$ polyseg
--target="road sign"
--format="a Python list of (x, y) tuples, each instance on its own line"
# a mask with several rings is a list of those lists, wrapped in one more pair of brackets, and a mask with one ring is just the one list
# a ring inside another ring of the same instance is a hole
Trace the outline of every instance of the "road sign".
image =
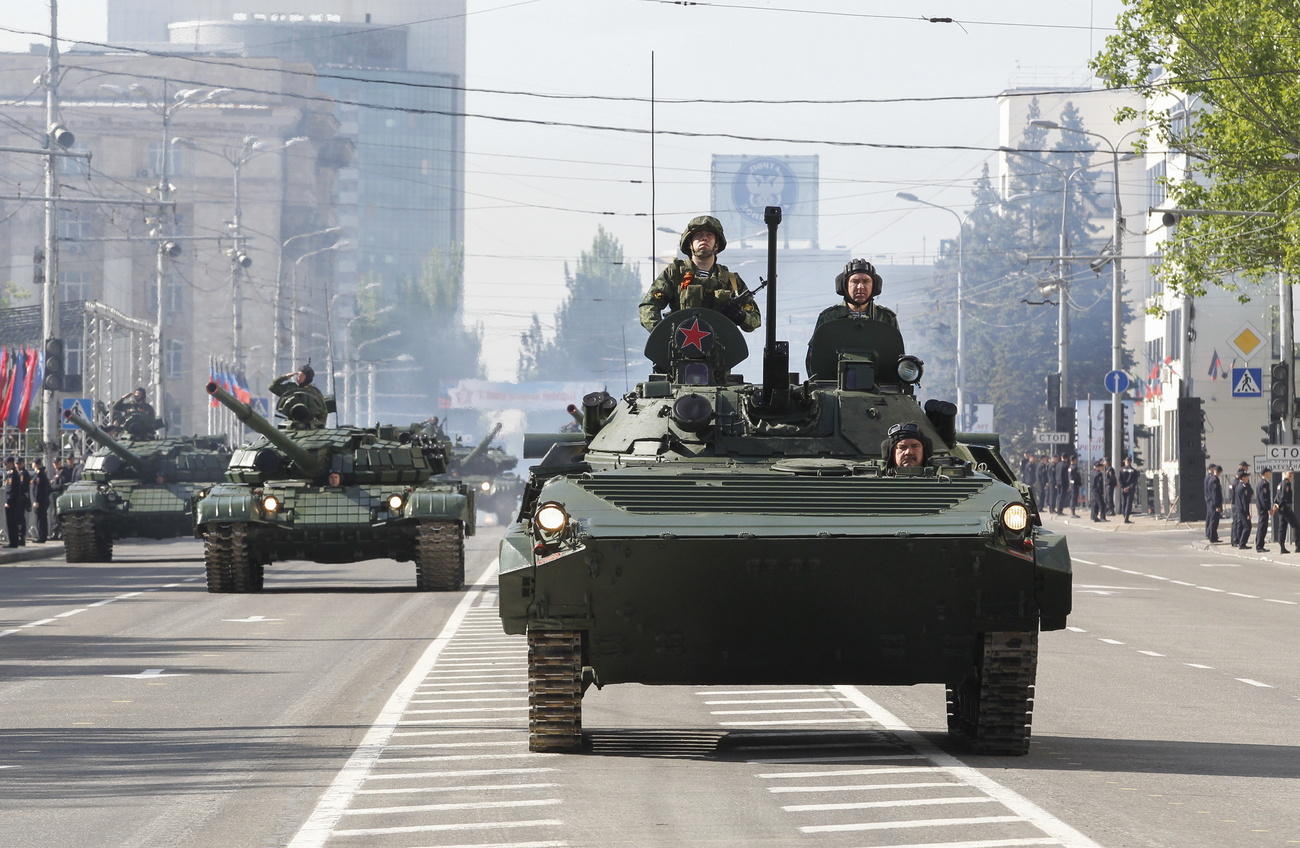
[(1274, 459), (1267, 456), (1260, 456), (1258, 455), (1254, 457), (1254, 467), (1258, 470), (1265, 468), (1269, 468), (1276, 472), (1287, 471), (1296, 471), (1300, 472), (1300, 457), (1292, 458), (1280, 458)]
[(1232, 397), (1262, 397), (1262, 368), (1238, 367), (1231, 368), (1232, 376)]
[(1105, 375), (1104, 380), (1104, 385), (1107, 391), (1113, 394), (1126, 392), (1130, 383), (1129, 376), (1121, 370), (1112, 370)]
[[(61, 402), (62, 410), (66, 411), (73, 407), (77, 407), (81, 415), (87, 420), (93, 421), (93, 406), (91, 398), (63, 398)], [(68, 430), (72, 430), (79, 429), (76, 425), (60, 416), (61, 429)]]
[(1295, 460), (1300, 461), (1300, 445), (1267, 444), (1265, 457), (1269, 463), (1280, 460)]
[(1045, 431), (1036, 431), (1034, 435), (1036, 444), (1071, 444), (1071, 433), (1067, 432)]
[(1229, 346), (1244, 359), (1248, 360), (1263, 347), (1268, 337), (1259, 331), (1251, 324), (1247, 322), (1227, 339)]

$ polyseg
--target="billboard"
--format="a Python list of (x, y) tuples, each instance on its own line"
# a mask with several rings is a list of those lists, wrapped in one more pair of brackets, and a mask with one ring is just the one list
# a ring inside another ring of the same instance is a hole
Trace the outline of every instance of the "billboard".
[(793, 156), (760, 156), (715, 154), (712, 159), (711, 178), (711, 213), (721, 221), (730, 243), (740, 246), (743, 242), (755, 246), (767, 236), (762, 213), (765, 206), (781, 206), (784, 212), (780, 231), (783, 244), (806, 241), (805, 247), (816, 247), (818, 238), (819, 157), (815, 155)]

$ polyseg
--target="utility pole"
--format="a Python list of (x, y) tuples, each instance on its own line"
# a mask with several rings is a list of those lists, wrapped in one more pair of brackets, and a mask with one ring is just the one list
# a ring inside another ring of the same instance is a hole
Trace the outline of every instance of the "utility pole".
[[(46, 277), (42, 295), (42, 357), (57, 333), (58, 325), (56, 288), (59, 282), (59, 261), (57, 234), (57, 205), (59, 185), (57, 174), (57, 157), (55, 152), (59, 144), (57, 139), (59, 103), (58, 94), (59, 57), (58, 36), (58, 0), (48, 0), (50, 12), (50, 34), (45, 75), (46, 99), (46, 123), (45, 146), (49, 152), (45, 160), (44, 244)], [(59, 427), (56, 392), (54, 387), (42, 386), (42, 453), (47, 467), (53, 467), (53, 459), (58, 449)]]
[(1292, 290), (1285, 272), (1281, 271), (1278, 276), (1279, 288), (1280, 361), (1286, 365), (1286, 403), (1285, 412), (1281, 419), (1281, 432), (1279, 436), (1282, 444), (1295, 444), (1295, 433), (1293, 419), (1295, 403), (1295, 376), (1293, 372), (1295, 364), (1293, 323), (1294, 319)]
[(163, 79), (161, 100), (162, 122), (162, 132), (160, 152), (159, 181), (157, 191), (160, 203), (155, 226), (158, 239), (156, 247), (155, 284), (156, 306), (153, 344), (154, 348), (155, 376), (153, 388), (154, 402), (158, 410), (166, 416), (164, 380), (164, 357), (165, 353), (163, 335), (165, 283), (167, 244), (162, 238), (175, 230), (167, 214), (175, 208), (167, 203), (171, 192), (169, 167), (170, 153), (170, 127), (171, 111), (169, 101), (168, 79)]

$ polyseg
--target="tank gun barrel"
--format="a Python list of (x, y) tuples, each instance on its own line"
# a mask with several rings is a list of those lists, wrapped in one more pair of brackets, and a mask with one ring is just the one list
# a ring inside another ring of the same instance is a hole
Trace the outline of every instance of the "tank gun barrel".
[(764, 220), (768, 230), (767, 279), (767, 294), (766, 339), (763, 362), (763, 405), (773, 410), (784, 410), (789, 404), (789, 343), (776, 338), (777, 317), (776, 313), (777, 303), (776, 295), (777, 283), (777, 231), (782, 219), (782, 208), (777, 206), (769, 206), (764, 208)]
[(268, 420), (213, 382), (209, 382), (205, 387), (208, 394), (232, 411), (241, 422), (265, 437), (288, 456), (303, 473), (309, 476), (315, 476), (323, 470), (323, 462), (303, 448)]
[(150, 472), (149, 466), (142, 458), (111, 437), (102, 429), (81, 415), (75, 406), (64, 411), (64, 418), (84, 430), (92, 439), (101, 444), (122, 460), (142, 477), (147, 477)]
[(487, 451), (492, 441), (499, 433), (502, 428), (501, 422), (497, 422), (492, 429), (459, 464), (463, 467), (468, 465), (476, 460)]
[(576, 404), (569, 404), (566, 408), (567, 411), (578, 425), (582, 425), (584, 420), (582, 412)]

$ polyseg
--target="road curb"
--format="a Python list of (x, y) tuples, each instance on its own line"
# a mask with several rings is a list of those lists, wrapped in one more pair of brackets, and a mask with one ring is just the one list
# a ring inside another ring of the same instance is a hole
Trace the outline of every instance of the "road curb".
[(62, 542), (48, 542), (44, 543), (29, 543), (25, 546), (15, 549), (6, 549), (0, 550), (0, 566), (50, 557), (61, 558), (64, 553), (64, 547)]
[(1289, 555), (1293, 558), (1281, 559), (1258, 553), (1231, 548), (1231, 546), (1225, 544), (1215, 545), (1205, 541), (1198, 541), (1190, 544), (1191, 549), (1218, 554), (1220, 556), (1292, 567), (1300, 567), (1300, 552)]
[(1144, 515), (1135, 515), (1130, 524), (1124, 524), (1122, 518), (1111, 520), (1105, 523), (1093, 522), (1087, 517), (1063, 517), (1049, 514), (1043, 517), (1046, 524), (1062, 524), (1074, 530), (1086, 530), (1094, 532), (1117, 533), (1146, 533), (1191, 530), (1201, 526), (1182, 522), (1173, 522)]

